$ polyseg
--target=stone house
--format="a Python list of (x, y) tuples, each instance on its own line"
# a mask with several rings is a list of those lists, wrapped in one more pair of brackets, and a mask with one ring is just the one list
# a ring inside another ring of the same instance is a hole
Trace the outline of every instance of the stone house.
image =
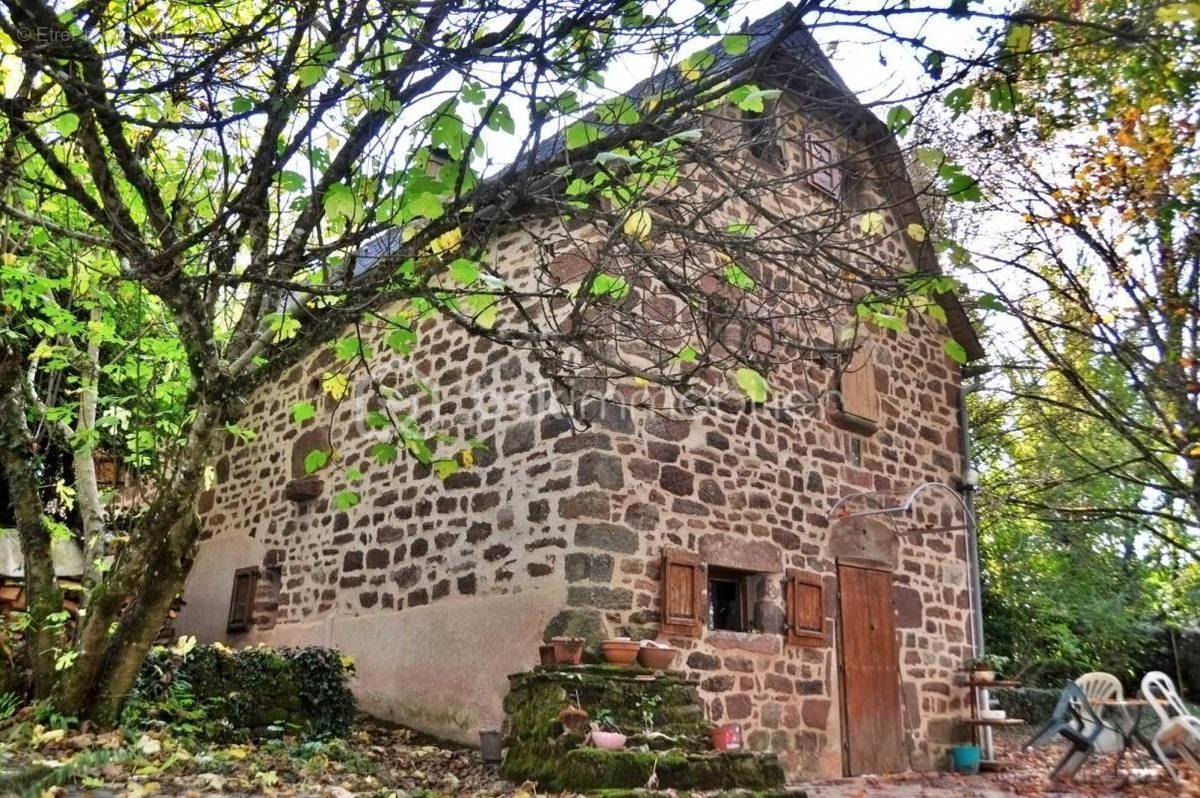
[[(228, 440), (199, 508), (205, 531), (176, 626), (208, 642), (334, 645), (357, 659), (357, 696), (366, 711), (447, 738), (474, 743), (479, 729), (500, 727), (508, 675), (536, 665), (538, 645), (555, 634), (659, 636), (682, 648), (680, 668), (697, 680), (711, 720), (742, 723), (750, 748), (776, 751), (792, 777), (937, 767), (948, 744), (962, 736), (967, 697), (953, 677), (973, 648), (968, 530), (897, 535), (893, 526), (872, 518), (831, 519), (831, 508), (851, 492), (903, 492), (921, 484), (959, 485), (965, 471), (959, 367), (944, 354), (943, 342), (952, 336), (975, 358), (981, 351), (956, 298), (943, 295), (946, 324), (915, 316), (907, 333), (877, 333), (844, 372), (813, 362), (771, 375), (776, 392), (800, 394), (815, 384), (838, 389), (840, 400), (821, 396), (806, 413), (756, 407), (673, 414), (609, 404), (585, 407), (583, 426), (562, 412), (528, 354), (479, 339), (446, 322), (426, 322), (413, 355), (375, 362), (374, 371), (419, 376), (437, 390), (420, 409), (420, 421), (446, 422), (486, 443), (472, 466), (443, 480), (409, 459), (365, 470), (355, 507), (334, 507), (341, 477), (305, 478), (304, 457), (315, 448), (333, 446), (346, 466), (364, 462), (376, 437), (352, 402), (334, 408), (328, 428), (298, 426), (289, 416), (293, 403), (320, 397), (319, 378), (332, 364), (327, 352), (308, 359), (253, 400), (243, 423), (258, 433), (251, 441)], [(828, 164), (787, 188), (788, 213), (818, 213), (865, 191), (883, 211), (886, 232), (874, 241), (878, 259), (928, 268), (931, 254), (902, 232), (919, 215), (893, 139), (838, 78), (807, 32), (800, 30), (770, 52), (760, 82), (783, 89), (771, 148), (746, 155), (786, 174), (789, 164)], [(546, 220), (540, 230), (514, 229), (497, 236), (492, 258), (517, 277), (545, 258), (563, 264), (573, 257), (546, 247), (556, 223)], [(865, 149), (872, 158), (853, 189), (832, 152)], [(929, 498), (914, 509), (919, 521), (952, 517), (959, 506), (946, 498)], [(753, 57), (778, 26), (779, 12), (751, 26)], [(833, 132), (819, 143), (809, 134), (815, 128)]]

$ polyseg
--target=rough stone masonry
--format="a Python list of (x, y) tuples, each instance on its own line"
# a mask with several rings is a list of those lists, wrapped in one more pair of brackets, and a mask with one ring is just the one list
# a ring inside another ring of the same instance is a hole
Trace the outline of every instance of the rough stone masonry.
[[(697, 412), (652, 411), (609, 403), (584, 404), (580, 417), (568, 416), (528, 355), (478, 339), (445, 321), (426, 320), (412, 355), (379, 355), (372, 373), (406, 396), (406, 410), (418, 424), (484, 442), (473, 463), (444, 480), (407, 457), (381, 468), (367, 454), (384, 434), (364, 422), (374, 398), (359, 384), (340, 405), (321, 392), (321, 378), (334, 364), (328, 352), (311, 357), (254, 399), (243, 423), (257, 433), (251, 441), (229, 438), (216, 466), (216, 482), (199, 503), (205, 532), (177, 627), (204, 640), (336, 645), (358, 660), (357, 695), (366, 710), (450, 739), (475, 743), (478, 729), (499, 727), (508, 675), (537, 663), (537, 645), (553, 634), (658, 636), (661, 619), (661, 554), (667, 546), (695, 553), (708, 565), (765, 574), (755, 608), (756, 632), (704, 631), (699, 638), (670, 638), (684, 649), (680, 665), (696, 680), (711, 720), (742, 723), (750, 749), (776, 751), (791, 775), (841, 775), (843, 764), (835, 568), (839, 557), (871, 560), (893, 570), (905, 741), (914, 767), (936, 766), (959, 730), (965, 696), (952, 677), (971, 650), (965, 532), (896, 536), (887, 525), (832, 523), (827, 515), (836, 498), (854, 490), (903, 490), (925, 481), (953, 483), (963, 471), (958, 413), (959, 371), (943, 352), (946, 327), (915, 315), (906, 334), (876, 332), (870, 341), (880, 420), (872, 432), (838, 424), (823, 396), (790, 408), (729, 402)], [(514, 230), (495, 240), (492, 259), (505, 274), (531, 279), (532, 264), (548, 260), (564, 283), (578, 278), (580, 253), (560, 248), (559, 224), (549, 221), (534, 229)], [(822, 578), (826, 633), (821, 646), (789, 646), (782, 633), (781, 576), (790, 567)], [(259, 569), (253, 621), (246, 633), (226, 632), (233, 574), (242, 567)], [(833, 372), (811, 362), (772, 374), (773, 395), (802, 396), (831, 383)], [(801, 139), (816, 124), (795, 107), (780, 134), (785, 162), (802, 162)], [(783, 198), (785, 214), (821, 214), (829, 201), (807, 184), (798, 184)], [(899, 262), (907, 258), (898, 221), (888, 212), (877, 256)], [(321, 446), (336, 451), (337, 465), (305, 480), (304, 457)], [(318, 402), (319, 417), (299, 426), (289, 409), (300, 400)], [(351, 486), (361, 498), (354, 508), (336, 510), (331, 497)], [(949, 517), (951, 506), (936, 502), (920, 509), (929, 518)], [(365, 333), (374, 351), (388, 353), (379, 331)], [(364, 477), (352, 487), (343, 471), (357, 467)]]

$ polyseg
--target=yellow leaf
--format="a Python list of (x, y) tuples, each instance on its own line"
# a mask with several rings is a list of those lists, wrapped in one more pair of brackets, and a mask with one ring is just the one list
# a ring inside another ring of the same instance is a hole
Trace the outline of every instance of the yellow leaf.
[(35, 727), (35, 733), (32, 742), (35, 747), (39, 747), (48, 743), (56, 742), (61, 740), (65, 737), (66, 731), (62, 729), (54, 729), (41, 732), (40, 727)]
[(884, 217), (879, 211), (869, 211), (861, 216), (859, 222), (860, 229), (864, 235), (882, 235), (884, 231)]
[(916, 242), (923, 242), (926, 238), (927, 232), (924, 226), (918, 223), (910, 223), (906, 229), (907, 235)]
[(459, 454), (461, 464), (465, 468), (471, 468), (474, 464), (474, 453), (469, 449), (464, 449)]
[(346, 375), (338, 373), (325, 372), (321, 381), (322, 390), (337, 402), (346, 396), (349, 390), (349, 380)]
[(627, 217), (624, 223), (623, 228), (624, 233), (629, 236), (641, 240), (645, 240), (648, 238), (652, 228), (652, 220), (650, 214), (644, 209), (639, 209), (630, 213)]
[(1175, 23), (1184, 21), (1188, 19), (1200, 20), (1200, 3), (1174, 3), (1159, 7), (1154, 14), (1159, 22), (1168, 23)]
[(430, 248), (435, 254), (439, 255), (452, 252), (458, 249), (461, 244), (463, 237), (461, 228), (456, 227), (439, 236), (431, 242)]

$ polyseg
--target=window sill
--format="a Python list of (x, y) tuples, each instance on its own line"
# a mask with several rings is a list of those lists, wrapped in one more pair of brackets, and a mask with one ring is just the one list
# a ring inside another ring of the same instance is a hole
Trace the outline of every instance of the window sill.
[(755, 653), (778, 654), (782, 648), (782, 637), (779, 633), (759, 632), (740, 632), (725, 630), (714, 630), (710, 629), (705, 632), (704, 642), (721, 649), (730, 649), (746, 651)]
[(837, 426), (866, 435), (872, 435), (878, 431), (879, 425), (877, 421), (865, 418), (831, 407), (828, 411), (829, 418)]

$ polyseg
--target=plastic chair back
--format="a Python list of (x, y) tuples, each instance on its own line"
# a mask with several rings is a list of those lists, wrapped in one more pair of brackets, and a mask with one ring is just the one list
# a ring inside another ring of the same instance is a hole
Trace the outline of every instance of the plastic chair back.
[(1174, 684), (1166, 674), (1158, 671), (1151, 671), (1144, 676), (1141, 683), (1141, 694), (1159, 718), (1162, 724), (1167, 724), (1172, 717), (1191, 715), (1175, 688)]

